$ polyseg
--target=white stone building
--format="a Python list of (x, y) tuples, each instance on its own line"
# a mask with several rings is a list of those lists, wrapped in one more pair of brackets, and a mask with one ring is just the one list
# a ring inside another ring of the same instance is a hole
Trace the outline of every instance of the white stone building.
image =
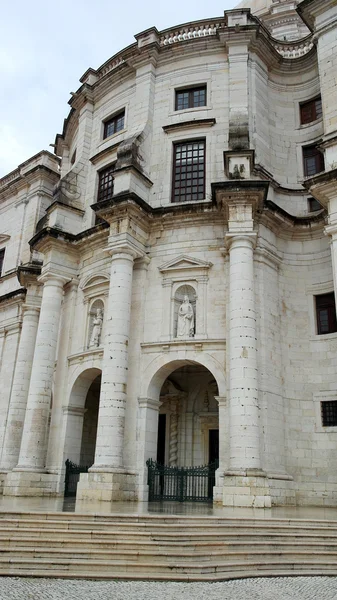
[(70, 103), (71, 109), (61, 134), (56, 137), (55, 155), (42, 151), (0, 181), (0, 316), (1, 379), (0, 420), (0, 484), (4, 496), (55, 496), (64, 494), (65, 459), (91, 468), (79, 478), (77, 497), (82, 500), (147, 500), (148, 494), (146, 461), (150, 458), (174, 467), (199, 466), (219, 459), (213, 500), (228, 506), (337, 505), (337, 331), (335, 299), (337, 287), (337, 0), (270, 1), (254, 0), (209, 21), (193, 22), (160, 32), (152, 28), (135, 36), (136, 42), (107, 61), (98, 70), (88, 69)]

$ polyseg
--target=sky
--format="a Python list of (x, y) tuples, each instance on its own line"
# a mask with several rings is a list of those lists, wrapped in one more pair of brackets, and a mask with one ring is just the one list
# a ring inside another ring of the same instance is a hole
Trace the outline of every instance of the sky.
[(78, 90), (80, 77), (90, 67), (97, 68), (113, 55), (135, 41), (133, 35), (155, 25), (159, 31), (186, 22), (223, 15), (223, 11), (234, 7), (239, 0), (171, 0), (167, 2), (124, 0), (59, 0), (55, 2), (44, 0), (2, 0), (0, 30), (0, 177), (4, 176), (30, 157), (43, 149), (54, 151), (49, 145), (54, 143), (56, 134), (62, 132), (63, 120), (68, 116), (70, 92)]

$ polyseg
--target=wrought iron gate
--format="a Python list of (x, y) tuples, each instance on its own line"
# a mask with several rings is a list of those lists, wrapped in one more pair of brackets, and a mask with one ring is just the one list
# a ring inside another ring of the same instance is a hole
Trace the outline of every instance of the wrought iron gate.
[(185, 467), (167, 466), (159, 464), (151, 459), (147, 460), (148, 471), (149, 501), (160, 501), (167, 500), (185, 502), (183, 501), (206, 502), (212, 500), (213, 496), (213, 488), (215, 484), (215, 472), (218, 467), (218, 461), (208, 465), (193, 467)]
[(78, 465), (67, 459), (65, 463), (66, 464), (65, 483), (65, 488), (64, 495), (67, 497), (72, 496), (76, 496), (77, 484), (79, 480), (80, 473), (84, 473), (88, 472), (89, 466), (84, 466)]

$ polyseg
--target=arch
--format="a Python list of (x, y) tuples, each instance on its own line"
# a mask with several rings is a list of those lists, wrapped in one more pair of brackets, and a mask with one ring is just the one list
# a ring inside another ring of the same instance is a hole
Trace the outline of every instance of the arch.
[(210, 371), (218, 385), (219, 396), (222, 397), (226, 396), (227, 387), (225, 374), (224, 370), (218, 362), (213, 357), (206, 353), (198, 354), (195, 352), (190, 352), (188, 358), (179, 358), (168, 360), (167, 356), (158, 356), (145, 370), (142, 381), (141, 392), (141, 396), (154, 400), (159, 400), (160, 390), (165, 380), (172, 372), (181, 367), (187, 365), (201, 365)]
[(69, 407), (73, 407), (84, 408), (87, 395), (89, 389), (94, 380), (102, 373), (101, 369), (94, 367), (85, 370), (80, 373), (77, 377), (75, 381), (72, 386), (69, 398)]

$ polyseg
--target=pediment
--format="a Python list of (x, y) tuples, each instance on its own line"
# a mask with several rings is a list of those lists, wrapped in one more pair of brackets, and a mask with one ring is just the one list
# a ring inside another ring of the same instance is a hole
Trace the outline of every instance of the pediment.
[(0, 234), (0, 244), (3, 244), (7, 242), (10, 238), (10, 236), (5, 234)]
[(80, 284), (80, 288), (84, 290), (92, 289), (93, 288), (104, 285), (108, 285), (109, 284), (109, 280), (108, 276), (104, 273), (95, 273), (97, 274), (92, 274), (86, 277)]
[(179, 271), (184, 270), (205, 270), (209, 269), (212, 265), (212, 263), (204, 261), (191, 257), (187, 255), (180, 255), (172, 259), (159, 267), (159, 271), (163, 273)]

